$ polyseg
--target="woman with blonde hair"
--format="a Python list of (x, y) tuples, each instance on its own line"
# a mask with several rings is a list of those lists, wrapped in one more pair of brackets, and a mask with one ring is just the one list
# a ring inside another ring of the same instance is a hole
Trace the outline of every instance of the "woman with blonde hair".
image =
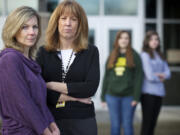
[(48, 90), (47, 97), (47, 103), (49, 108), (54, 116), (57, 123), (61, 131), (61, 135), (97, 135), (97, 127), (96, 123), (94, 105), (90, 98), (96, 93), (98, 87), (100, 75), (99, 74), (99, 55), (97, 47), (93, 45), (88, 45), (88, 24), (86, 15), (82, 7), (76, 2), (72, 0), (65, 0), (58, 5), (52, 14), (50, 18), (46, 34), (46, 44), (40, 48), (36, 59), (42, 69), (42, 75), (47, 83)]
[(3, 28), (2, 34), (2, 38), (4, 43), (4, 48), (0, 54), (0, 111), (2, 119), (2, 135), (60, 135), (59, 130), (56, 125), (53, 117), (46, 105), (46, 85), (41, 76), (41, 70), (38, 64), (32, 59), (33, 55), (34, 49), (38, 40), (40, 36), (40, 20), (39, 16), (35, 10), (29, 7), (24, 6), (18, 8), (11, 13), (7, 18)]
[(114, 47), (107, 61), (107, 63), (104, 77), (101, 98), (103, 107), (106, 106), (106, 101), (108, 106), (110, 115), (111, 125), (111, 135), (120, 135), (121, 133), (121, 126), (122, 126), (124, 133), (124, 135), (133, 135), (133, 120), (135, 108), (139, 100), (141, 91), (142, 77), (143, 75), (141, 61), (140, 57), (136, 52), (136, 51), (132, 49), (130, 39), (130, 34), (126, 31), (119, 31), (116, 36), (115, 42), (114, 43)]

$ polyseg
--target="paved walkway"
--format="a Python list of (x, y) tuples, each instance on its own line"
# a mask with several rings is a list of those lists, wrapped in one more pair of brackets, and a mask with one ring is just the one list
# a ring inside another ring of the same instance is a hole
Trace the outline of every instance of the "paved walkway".
[[(155, 135), (180, 135), (180, 107), (163, 107), (160, 114), (158, 121), (157, 127), (156, 128)], [(107, 110), (105, 111), (96, 111), (96, 115), (98, 126), (98, 135), (110, 135), (110, 130), (109, 115)], [(141, 110), (139, 106), (136, 110), (134, 122), (134, 125), (135, 135), (140, 135), (141, 117)]]
[[(162, 109), (159, 117), (157, 126), (155, 131), (155, 135), (180, 135), (180, 107), (163, 107)], [(96, 115), (98, 126), (98, 135), (110, 135), (110, 129), (109, 116), (108, 111), (96, 111)], [(134, 122), (134, 125), (135, 135), (139, 135), (140, 134), (141, 118), (141, 109), (139, 106), (136, 110)]]

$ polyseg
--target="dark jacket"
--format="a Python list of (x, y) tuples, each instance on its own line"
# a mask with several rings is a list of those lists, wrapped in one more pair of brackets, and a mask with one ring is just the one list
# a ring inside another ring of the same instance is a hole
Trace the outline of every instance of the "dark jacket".
[[(76, 56), (73, 62), (70, 67), (65, 80), (65, 83), (67, 83), (68, 93), (69, 96), (81, 98), (93, 97), (97, 90), (99, 82), (100, 77), (99, 64), (99, 55), (97, 47), (90, 45), (89, 45), (88, 49), (84, 50), (80, 52), (76, 53)], [(94, 109), (94, 104), (84, 104), (79, 102), (71, 101), (66, 102), (65, 107), (57, 108), (55, 108), (58, 99), (60, 95), (60, 93), (50, 90), (48, 90), (47, 97), (47, 104), (55, 118), (55, 119), (66, 118), (86, 118), (93, 117), (95, 116)], [(58, 82), (62, 82), (62, 72), (61, 59), (57, 56), (58, 51), (53, 51), (49, 52), (44, 49), (44, 47), (41, 47), (38, 52), (37, 57), (37, 61), (41, 67), (42, 69), (42, 75), (45, 81), (47, 82), (54, 81)]]

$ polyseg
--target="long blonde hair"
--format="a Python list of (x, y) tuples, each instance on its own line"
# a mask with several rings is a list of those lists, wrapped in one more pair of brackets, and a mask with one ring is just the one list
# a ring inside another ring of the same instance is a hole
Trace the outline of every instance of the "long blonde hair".
[(36, 45), (39, 39), (41, 34), (41, 30), (40, 17), (34, 9), (30, 7), (24, 6), (23, 6), (16, 9), (11, 13), (8, 16), (3, 27), (2, 33), (2, 37), (5, 47), (3, 48), (13, 48), (19, 51), (23, 52), (23, 46), (17, 42), (16, 38), (15, 37), (20, 30), (24, 23), (25, 23), (31, 18), (35, 16), (37, 18), (39, 31), (38, 35), (37, 40), (34, 46), (31, 47), (29, 51), (29, 56), (32, 57), (33, 57), (34, 52), (36, 47)]
[(129, 37), (129, 43), (127, 47), (127, 50), (125, 56), (126, 54), (127, 63), (127, 67), (131, 67), (130, 68), (135, 66), (133, 57), (133, 53), (130, 43), (131, 45), (130, 36), (129, 32), (125, 31), (120, 31), (116, 34), (116, 38), (113, 46), (113, 49), (108, 59), (107, 65), (107, 69), (113, 68), (118, 56), (119, 52), (120, 52), (120, 48), (118, 42), (119, 38), (121, 38), (121, 36), (123, 33), (127, 33)]
[(46, 50), (50, 51), (54, 51), (60, 47), (59, 44), (59, 35), (60, 37), (58, 30), (58, 21), (61, 15), (62, 15), (66, 12), (70, 13), (74, 15), (78, 18), (78, 23), (79, 23), (74, 42), (75, 48), (73, 49), (78, 52), (84, 49), (87, 49), (88, 45), (88, 24), (87, 17), (84, 10), (83, 9), (78, 3), (72, 0), (66, 0), (62, 2), (56, 7), (56, 8), (52, 14), (49, 21), (46, 33), (46, 44), (45, 46)]

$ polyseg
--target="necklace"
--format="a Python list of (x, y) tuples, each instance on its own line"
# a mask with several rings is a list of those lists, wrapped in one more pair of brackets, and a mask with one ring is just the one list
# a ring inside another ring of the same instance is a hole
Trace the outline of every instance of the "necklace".
[(63, 60), (62, 56), (62, 52), (61, 54), (62, 64), (62, 82), (64, 82), (68, 71), (70, 66), (70, 62), (72, 58), (73, 54), (73, 49), (72, 51), (68, 61), (66, 68), (64, 68)]

